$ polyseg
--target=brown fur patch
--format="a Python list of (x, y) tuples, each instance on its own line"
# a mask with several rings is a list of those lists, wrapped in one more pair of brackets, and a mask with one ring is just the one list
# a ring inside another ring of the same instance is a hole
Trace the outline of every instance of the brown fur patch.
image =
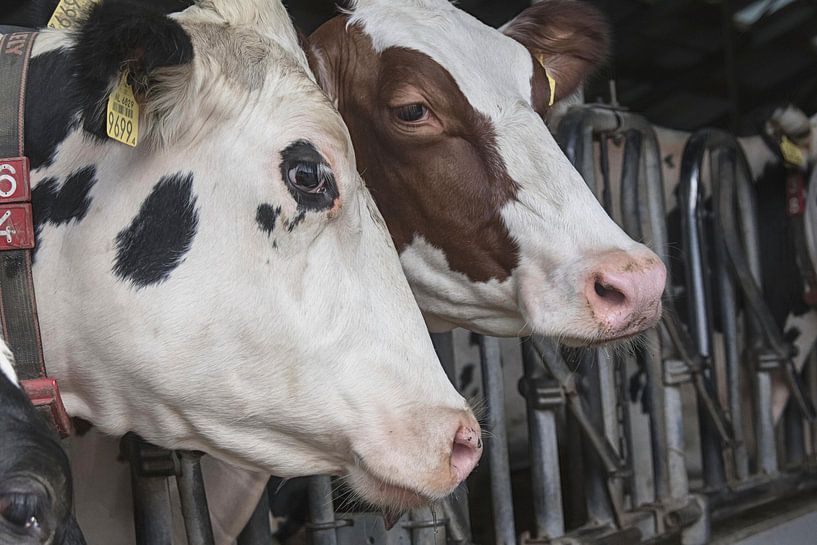
[[(396, 247), (402, 252), (418, 234), (444, 253), (452, 270), (463, 273), (472, 281), (505, 280), (518, 263), (519, 252), (500, 216), (501, 206), (515, 198), (518, 186), (509, 176), (498, 150), (492, 122), (473, 108), (449, 72), (427, 55), (405, 48), (389, 48), (377, 55), (368, 36), (356, 26), (346, 29), (347, 19), (339, 16), (319, 28), (309, 39), (321, 63), (319, 72), (322, 86), (337, 100), (338, 107), (349, 128), (356, 152), (358, 167), (387, 223)], [(390, 106), (406, 87), (419, 91), (441, 127), (437, 132), (415, 131), (400, 125)]]

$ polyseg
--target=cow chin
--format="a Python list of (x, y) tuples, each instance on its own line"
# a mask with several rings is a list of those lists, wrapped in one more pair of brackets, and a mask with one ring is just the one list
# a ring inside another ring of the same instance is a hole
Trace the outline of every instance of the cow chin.
[(398, 513), (426, 505), (433, 499), (425, 496), (419, 492), (390, 482), (361, 467), (357, 466), (350, 471), (347, 478), (350, 486), (360, 499), (387, 512)]

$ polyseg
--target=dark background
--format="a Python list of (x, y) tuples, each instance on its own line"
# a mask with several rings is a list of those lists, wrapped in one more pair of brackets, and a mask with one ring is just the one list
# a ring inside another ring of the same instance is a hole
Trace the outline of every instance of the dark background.
[[(646, 115), (651, 121), (662, 126), (687, 130), (708, 126), (719, 126), (742, 135), (756, 133), (759, 125), (774, 107), (791, 101), (810, 115), (817, 113), (817, 0), (590, 0), (607, 14), (613, 26), (613, 53), (609, 64), (586, 87), (586, 100), (610, 101), (609, 80), (615, 78), (618, 103)], [(530, 4), (524, 0), (460, 0), (457, 4), (489, 25), (499, 26)], [(310, 32), (336, 12), (332, 0), (284, 0), (297, 23), (305, 32)], [(757, 5), (765, 15), (749, 26), (735, 24), (734, 15), (749, 5)]]

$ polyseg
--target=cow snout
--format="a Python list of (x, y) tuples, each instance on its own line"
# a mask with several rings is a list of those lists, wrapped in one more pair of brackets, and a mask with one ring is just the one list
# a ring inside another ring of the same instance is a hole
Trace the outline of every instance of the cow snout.
[(586, 277), (584, 292), (594, 318), (597, 322), (604, 340), (614, 340), (638, 333), (655, 325), (661, 314), (661, 297), (665, 287), (666, 275), (665, 266), (655, 254), (636, 256), (623, 251), (609, 253), (599, 260), (591, 273)]
[(457, 431), (454, 438), (450, 459), (451, 471), (457, 485), (466, 479), (476, 466), (482, 454), (483, 448), (479, 424), (475, 420), (463, 425)]

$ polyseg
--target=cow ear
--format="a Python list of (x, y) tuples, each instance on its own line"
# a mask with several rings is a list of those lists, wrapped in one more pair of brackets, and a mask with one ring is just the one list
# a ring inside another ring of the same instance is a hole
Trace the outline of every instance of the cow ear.
[(105, 131), (104, 115), (106, 99), (115, 85), (121, 72), (127, 69), (130, 81), (138, 100), (148, 93), (158, 70), (192, 64), (194, 49), (190, 38), (181, 25), (158, 10), (138, 1), (122, 0), (104, 0), (90, 9), (85, 20), (76, 33), (72, 50), (77, 71), (79, 91), (89, 107), (85, 109), (85, 128), (96, 135)]
[(555, 100), (559, 100), (574, 93), (587, 77), (605, 61), (609, 48), (609, 25), (603, 14), (588, 3), (574, 0), (543, 0), (526, 9), (501, 29), (505, 34), (524, 45), (555, 81)]

